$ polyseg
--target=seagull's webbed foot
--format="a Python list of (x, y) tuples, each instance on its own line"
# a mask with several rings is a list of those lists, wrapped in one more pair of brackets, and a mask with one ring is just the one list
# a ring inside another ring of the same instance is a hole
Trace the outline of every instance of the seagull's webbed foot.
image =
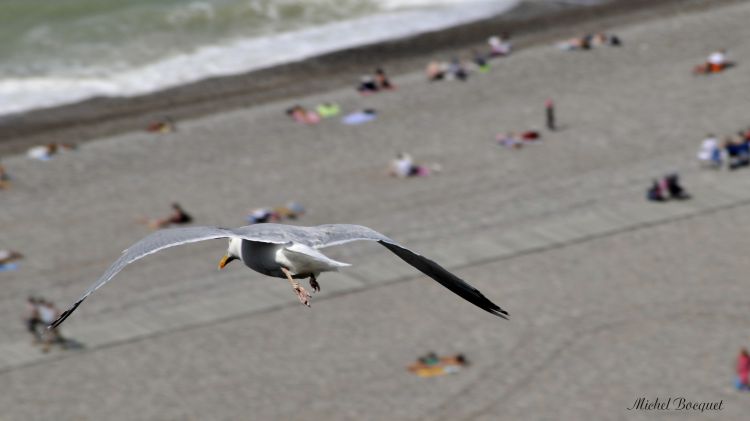
[(311, 296), (302, 286), (297, 283), (296, 283), (292, 285), (301, 303), (309, 307), (310, 307), (310, 300)]
[(311, 296), (298, 282), (293, 279), (291, 272), (287, 269), (282, 267), (281, 269), (282, 271), (290, 282), (301, 303), (309, 307), (310, 307), (310, 300)]
[(317, 281), (315, 275), (311, 275), (309, 281), (310, 285), (313, 289), (314, 292), (320, 292), (321, 288), (320, 289), (320, 285)]

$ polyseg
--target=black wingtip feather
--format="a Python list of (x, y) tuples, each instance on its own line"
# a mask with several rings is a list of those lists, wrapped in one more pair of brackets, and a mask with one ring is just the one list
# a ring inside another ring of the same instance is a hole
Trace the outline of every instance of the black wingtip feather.
[(494, 315), (509, 321), (509, 313), (488, 299), (478, 290), (445, 269), (433, 261), (410, 251), (397, 245), (382, 241), (378, 242), (387, 248), (402, 259), (423, 273), (441, 284), (456, 294), (480, 308)]
[(58, 327), (62, 322), (70, 316), (83, 301), (83, 299), (80, 299), (82, 300), (77, 301), (72, 307), (65, 311), (53, 322), (46, 328), (50, 329), (54, 329)]

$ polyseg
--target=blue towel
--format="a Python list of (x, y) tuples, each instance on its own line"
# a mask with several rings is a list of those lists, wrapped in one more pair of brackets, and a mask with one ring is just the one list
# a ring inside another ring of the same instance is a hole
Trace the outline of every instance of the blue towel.
[(365, 123), (376, 119), (376, 114), (372, 113), (360, 112), (356, 112), (348, 115), (342, 118), (342, 123), (349, 125), (357, 125)]
[(18, 270), (19, 266), (17, 263), (8, 263), (4, 264), (0, 264), (0, 272), (9, 271), (13, 271)]

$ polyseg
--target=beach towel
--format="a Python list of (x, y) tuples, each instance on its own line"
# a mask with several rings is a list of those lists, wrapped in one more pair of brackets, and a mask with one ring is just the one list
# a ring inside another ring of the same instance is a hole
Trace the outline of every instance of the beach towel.
[(341, 112), (340, 106), (337, 104), (324, 103), (317, 106), (316, 109), (317, 113), (323, 118), (328, 118), (336, 116)]
[(359, 111), (347, 115), (341, 119), (343, 124), (352, 125), (357, 125), (365, 123), (374, 120), (378, 117), (374, 111)]
[(0, 272), (13, 271), (18, 270), (20, 266), (16, 263), (7, 263), (5, 264), (0, 264)]

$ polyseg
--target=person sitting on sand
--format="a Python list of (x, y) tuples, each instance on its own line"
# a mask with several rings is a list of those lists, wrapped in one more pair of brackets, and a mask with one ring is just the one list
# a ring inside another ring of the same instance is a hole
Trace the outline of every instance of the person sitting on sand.
[(654, 179), (650, 188), (647, 190), (646, 197), (648, 201), (662, 202), (666, 200), (667, 196), (666, 185), (661, 182), (661, 180)]
[(379, 88), (375, 80), (372, 76), (368, 75), (361, 76), (359, 85), (357, 87), (358, 92), (363, 95), (367, 95), (378, 92)]
[[(39, 319), (42, 325), (46, 327), (53, 323), (59, 317), (59, 311), (54, 304), (50, 301), (40, 298), (37, 304)], [(63, 343), (64, 341), (59, 330), (60, 329), (48, 329), (44, 328), (42, 335), (43, 346), (42, 351), (46, 353), (54, 343)]]
[(406, 153), (398, 153), (395, 159), (391, 163), (388, 169), (388, 175), (400, 178), (415, 177), (422, 177), (431, 175), (433, 171), (436, 172), (440, 170), (440, 166), (435, 164), (430, 167), (423, 165), (414, 164), (412, 157)]
[(506, 56), (510, 54), (512, 50), (512, 46), (507, 34), (504, 34), (499, 37), (497, 36), (491, 36), (487, 41), (489, 45), (490, 49), (490, 57)]
[(374, 80), (377, 86), (381, 90), (390, 90), (394, 89), (394, 85), (390, 82), (383, 69), (378, 67), (375, 72)]
[(726, 50), (721, 49), (710, 54), (704, 64), (696, 66), (693, 72), (696, 74), (705, 74), (720, 73), (732, 64), (726, 60)]
[(316, 112), (308, 110), (300, 105), (298, 104), (286, 110), (287, 115), (295, 121), (299, 123), (308, 124), (317, 124), (320, 120), (320, 116)]
[(666, 190), (669, 195), (670, 199), (681, 200), (685, 200), (690, 199), (690, 195), (686, 191), (681, 185), (679, 181), (679, 175), (676, 173), (670, 173), (665, 176), (663, 180), (664, 185), (666, 185)]
[(153, 229), (157, 229), (164, 228), (171, 225), (183, 225), (192, 222), (192, 217), (186, 212), (184, 210), (179, 203), (176, 202), (171, 204), (172, 211), (170, 215), (164, 218), (156, 219), (141, 219), (140, 222), (144, 223)]
[(722, 153), (717, 140), (713, 134), (708, 134), (706, 138), (702, 141), (700, 149), (697, 156), (701, 164), (702, 165), (709, 168), (720, 168), (722, 164)]

